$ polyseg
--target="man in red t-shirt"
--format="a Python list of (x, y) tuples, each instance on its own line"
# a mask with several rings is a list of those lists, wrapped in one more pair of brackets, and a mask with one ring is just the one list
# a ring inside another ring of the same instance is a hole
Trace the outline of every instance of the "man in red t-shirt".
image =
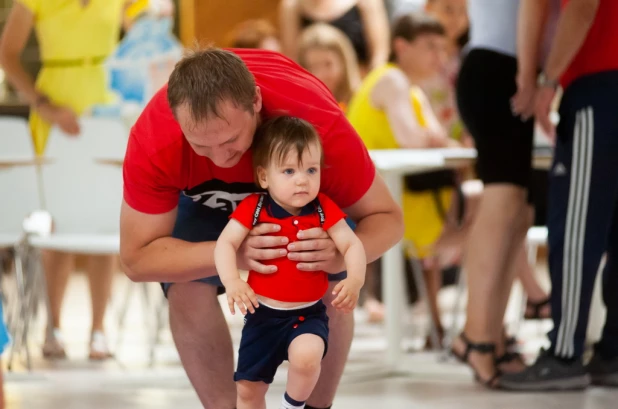
[[(549, 263), (552, 286), (551, 308), (554, 327), (549, 334), (550, 348), (542, 353), (535, 364), (520, 373), (501, 376), (499, 383), (502, 388), (518, 390), (582, 389), (592, 384), (618, 387), (618, 249), (618, 23), (618, 0), (562, 0), (562, 9), (552, 47), (543, 70), (536, 95), (536, 117), (547, 133), (553, 135), (555, 131), (549, 120), (550, 107), (558, 85), (565, 88), (560, 107), (553, 166), (550, 171), (550, 189), (548, 215), (549, 247)], [(523, 0), (526, 12), (520, 45), (520, 74), (522, 79), (537, 71), (538, 40), (548, 0)], [(582, 362), (595, 279), (603, 253), (607, 254), (603, 283), (603, 298), (607, 308), (607, 317), (601, 340), (595, 345), (593, 358), (586, 367)]]
[[(222, 50), (214, 48), (195, 52), (178, 63), (166, 86), (154, 96), (132, 129), (124, 164), (124, 197), (121, 216), (121, 258), (127, 275), (134, 281), (161, 281), (169, 300), (171, 330), (184, 367), (204, 406), (225, 409), (235, 407), (235, 386), (233, 380), (233, 353), (229, 332), (216, 296), (221, 283), (214, 268), (215, 241), (238, 203), (258, 188), (254, 185), (250, 148), (257, 125), (264, 119), (283, 114), (301, 118), (312, 124), (321, 136), (325, 158), (325, 169), (322, 174), (321, 189), (357, 223), (356, 233), (363, 243), (369, 262), (375, 260), (403, 236), (401, 212), (374, 167), (363, 144), (324, 85), (293, 62), (277, 53), (261, 50)], [(331, 305), (331, 290), (324, 297), (330, 320), (330, 345), (317, 386), (306, 408), (326, 408), (331, 405), (347, 358), (353, 331), (353, 317), (335, 311)], [(318, 228), (299, 232), (300, 241), (287, 245), (287, 257), (298, 262), (298, 269), (304, 271), (322, 270), (330, 273), (330, 290), (342, 278), (343, 260), (326, 233)], [(240, 268), (267, 274), (274, 271), (259, 261), (281, 257), (279, 246), (288, 238), (262, 235), (279, 230), (277, 224), (263, 224), (255, 227), (237, 255)]]

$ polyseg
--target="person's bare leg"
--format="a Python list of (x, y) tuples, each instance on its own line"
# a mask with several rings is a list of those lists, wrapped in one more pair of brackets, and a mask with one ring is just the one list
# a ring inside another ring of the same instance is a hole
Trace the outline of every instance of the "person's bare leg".
[(105, 313), (111, 294), (112, 283), (115, 264), (115, 256), (105, 255), (93, 255), (88, 257), (87, 266), (87, 271), (89, 279), (92, 307), (92, 331), (104, 331), (104, 323)]
[[(535, 275), (534, 267), (529, 264), (527, 254), (525, 243), (523, 243), (515, 261), (518, 266), (518, 277), (521, 282), (524, 291), (529, 302), (538, 304), (543, 302), (548, 299), (549, 295), (540, 285)], [(540, 308), (540, 316), (549, 318), (551, 315), (551, 307), (549, 303)], [(527, 308), (527, 313), (533, 313), (532, 308)]]
[(104, 333), (104, 320), (107, 307), (111, 294), (113, 276), (116, 259), (114, 255), (90, 255), (87, 260), (86, 270), (88, 274), (91, 298), (92, 310), (92, 322), (90, 348), (89, 358), (95, 360), (103, 360), (112, 357), (108, 347)]
[(327, 308), (327, 313), (329, 317), (329, 345), (327, 353), (322, 362), (322, 367), (320, 376), (312, 394), (307, 401), (308, 405), (318, 408), (325, 408), (331, 406), (333, 401), (346, 364), (354, 332), (354, 317), (352, 313), (348, 314), (344, 314), (336, 310), (331, 304), (333, 300), (332, 291), (337, 282), (331, 282), (328, 290), (323, 300)]
[(43, 356), (50, 358), (61, 358), (65, 357), (64, 347), (61, 339), (57, 339), (54, 335), (54, 330), (60, 329), (61, 323), (61, 313), (62, 305), (68, 282), (69, 277), (74, 268), (74, 255), (70, 253), (45, 250), (42, 253), (42, 262), (46, 280), (47, 294), (49, 301), (48, 321), (45, 342), (43, 346)]
[(168, 292), (170, 326), (175, 344), (180, 356), (181, 362), (204, 408), (231, 409), (236, 407), (236, 388), (233, 380), (234, 366), (234, 357), (230, 333), (219, 303), (216, 296), (216, 287), (208, 284), (193, 282), (188, 283), (178, 283), (171, 286)]
[(4, 382), (2, 370), (0, 370), (0, 409), (5, 409), (6, 405), (5, 395), (4, 390)]
[(369, 322), (382, 322), (384, 318), (384, 305), (379, 301), (377, 296), (378, 292), (379, 259), (367, 265), (365, 281), (365, 284), (363, 288), (365, 298), (363, 306), (367, 314)]
[(265, 396), (268, 390), (269, 385), (263, 382), (254, 382), (243, 380), (237, 382), (237, 391), (238, 399), (236, 409), (266, 409), (266, 405)]
[(47, 285), (47, 289), (51, 312), (50, 321), (52, 328), (60, 328), (61, 324), (61, 309), (70, 274), (74, 268), (74, 255), (70, 253), (46, 250), (42, 252), (42, 261), (45, 273)]
[(288, 351), (289, 368), (286, 389), (287, 394), (296, 401), (303, 402), (307, 400), (314, 388), (321, 372), (321, 363), (324, 352), (325, 345), (323, 339), (316, 335), (312, 334), (304, 334), (295, 338), (289, 346)]
[[(506, 184), (493, 184), (485, 187), (476, 218), (467, 241), (467, 248), (464, 267), (468, 275), (468, 292), (467, 319), (464, 332), (473, 343), (493, 343), (497, 344), (501, 341), (503, 314), (499, 309), (502, 295), (511, 288), (512, 280), (508, 280), (507, 264), (512, 258), (511, 254), (513, 247), (513, 232), (521, 230), (525, 221), (523, 215), (527, 193), (525, 189)], [(473, 352), (469, 356), (470, 363), (478, 372), (481, 378), (487, 380), (495, 373), (493, 355)], [(465, 350), (465, 344), (458, 336), (453, 343), (453, 348), (460, 356)]]
[[(437, 262), (433, 262), (430, 269), (424, 268), (423, 273), (427, 289), (427, 295), (431, 318), (437, 330), (440, 344), (442, 343), (444, 332), (442, 325), (438, 303), (438, 297), (440, 289), (442, 285), (442, 272)], [(430, 340), (432, 339), (428, 336), (426, 347), (432, 347)]]

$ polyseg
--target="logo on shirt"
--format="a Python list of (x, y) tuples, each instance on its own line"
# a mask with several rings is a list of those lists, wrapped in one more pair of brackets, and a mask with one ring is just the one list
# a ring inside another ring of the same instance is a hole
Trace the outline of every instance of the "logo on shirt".
[(190, 197), (194, 203), (198, 203), (209, 208), (219, 210), (226, 213), (232, 213), (241, 201), (249, 195), (257, 191), (257, 187), (252, 183), (238, 183), (240, 182), (228, 183), (214, 179), (203, 183), (195, 187), (188, 189), (183, 192), (185, 196)]
[(555, 166), (553, 170), (553, 174), (556, 176), (562, 176), (567, 174), (567, 172), (566, 168), (563, 163), (558, 162)]

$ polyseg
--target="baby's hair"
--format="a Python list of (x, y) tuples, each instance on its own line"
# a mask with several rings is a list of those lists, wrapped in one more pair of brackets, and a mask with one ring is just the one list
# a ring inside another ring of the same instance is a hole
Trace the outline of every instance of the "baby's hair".
[(320, 136), (312, 125), (306, 121), (292, 116), (280, 116), (269, 120), (262, 124), (257, 130), (252, 147), (253, 163), (255, 178), (259, 186), (257, 171), (259, 167), (266, 168), (273, 162), (278, 165), (282, 164), (289, 153), (293, 151), (297, 153), (299, 163), (302, 163), (302, 158), (303, 154), (311, 145), (315, 144), (319, 147), (321, 156), (321, 165), (323, 164), (324, 156)]

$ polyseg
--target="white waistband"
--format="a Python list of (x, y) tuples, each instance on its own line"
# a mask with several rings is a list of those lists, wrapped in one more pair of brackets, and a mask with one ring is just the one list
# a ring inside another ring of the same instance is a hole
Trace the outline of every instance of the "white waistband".
[(276, 310), (296, 310), (306, 308), (314, 305), (320, 301), (321, 300), (318, 300), (290, 308), (284, 308), (274, 307), (260, 300), (259, 303), (267, 307), (268, 308)]

